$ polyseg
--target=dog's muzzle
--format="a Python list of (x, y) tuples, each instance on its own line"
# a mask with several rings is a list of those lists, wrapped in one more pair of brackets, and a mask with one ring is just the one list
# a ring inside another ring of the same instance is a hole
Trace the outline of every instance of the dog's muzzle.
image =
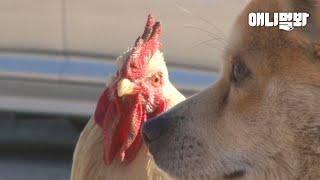
[(144, 123), (142, 130), (143, 137), (145, 142), (148, 143), (157, 139), (163, 134), (164, 134), (169, 125), (169, 119), (162, 115), (151, 119)]

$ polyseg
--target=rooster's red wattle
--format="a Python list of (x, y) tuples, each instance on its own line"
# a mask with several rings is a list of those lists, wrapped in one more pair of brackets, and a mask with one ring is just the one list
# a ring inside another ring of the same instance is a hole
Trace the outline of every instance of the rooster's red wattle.
[(154, 179), (166, 179), (166, 174), (159, 170), (150, 156), (146, 147), (142, 141), (142, 135), (140, 131), (143, 123), (149, 118), (153, 117), (167, 110), (186, 98), (170, 83), (167, 67), (162, 52), (160, 52), (160, 39), (161, 27), (159, 22), (155, 22), (152, 16), (149, 14), (144, 33), (135, 41), (134, 46), (117, 59), (117, 71), (115, 75), (107, 84), (100, 97), (94, 114), (82, 132), (76, 146), (73, 158), (71, 180), (99, 180), (106, 179), (110, 180), (127, 179), (137, 179), (141, 180)]
[[(124, 61), (123, 67), (119, 69), (116, 76), (107, 88), (103, 92), (98, 102), (94, 117), (98, 125), (104, 129), (104, 137), (105, 163), (110, 165), (119, 149), (122, 162), (130, 162), (134, 158), (141, 146), (142, 142), (142, 137), (140, 132), (143, 122), (152, 117), (166, 110), (167, 104), (166, 99), (162, 98), (161, 89), (162, 81), (159, 77), (158, 84), (153, 88), (159, 88), (159, 92), (152, 91), (145, 81), (139, 81), (141, 78), (147, 76), (148, 62), (160, 47), (160, 41), (159, 41), (161, 30), (160, 22), (154, 22), (153, 16), (149, 15), (143, 35), (136, 40), (134, 47), (127, 52)], [(120, 92), (119, 87), (123, 80), (128, 81), (134, 85), (128, 94), (124, 95)], [(151, 97), (148, 96), (152, 96), (153, 104), (153, 111), (151, 114), (147, 114), (146, 108), (148, 101)]]

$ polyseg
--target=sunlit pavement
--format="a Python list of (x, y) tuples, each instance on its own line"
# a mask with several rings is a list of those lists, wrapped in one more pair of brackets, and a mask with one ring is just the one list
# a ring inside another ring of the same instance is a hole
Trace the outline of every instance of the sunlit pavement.
[(55, 120), (40, 120), (42, 119), (34, 120), (6, 120), (1, 118), (0, 135), (0, 180), (65, 180), (69, 179), (70, 174), (72, 153), (74, 145), (79, 134), (79, 132), (69, 121)]

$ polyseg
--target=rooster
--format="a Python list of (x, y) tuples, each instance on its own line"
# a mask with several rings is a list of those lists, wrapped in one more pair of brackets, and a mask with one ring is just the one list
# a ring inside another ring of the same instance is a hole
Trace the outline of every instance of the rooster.
[(134, 179), (140, 180), (149, 179), (167, 179), (166, 175), (157, 169), (152, 159), (148, 154), (148, 150), (143, 143), (142, 136), (140, 131), (143, 123), (148, 119), (154, 117), (172, 107), (186, 98), (169, 82), (168, 71), (163, 56), (159, 49), (161, 45), (160, 40), (161, 27), (159, 22), (155, 22), (153, 17), (149, 14), (143, 35), (136, 40), (134, 46), (117, 59), (116, 63), (117, 69), (115, 76), (111, 77), (98, 101), (94, 115), (89, 121), (80, 136), (74, 152), (71, 176), (71, 180), (109, 180), (113, 179), (117, 180)]

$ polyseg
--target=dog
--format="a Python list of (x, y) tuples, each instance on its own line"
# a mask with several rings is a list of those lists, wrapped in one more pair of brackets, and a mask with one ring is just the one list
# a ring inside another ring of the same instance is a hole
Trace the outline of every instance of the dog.
[[(282, 179), (320, 179), (320, 49), (319, 12), (320, 4), (318, 0), (252, 0), (238, 17), (235, 24), (223, 57), (223, 64), (219, 79), (212, 86), (182, 102), (167, 112), (146, 122), (143, 127), (142, 132), (146, 143), (158, 167), (167, 173), (174, 179), (269, 179), (273, 180)], [(248, 15), (252, 12), (306, 12), (310, 15), (306, 27), (297, 27), (290, 31), (285, 31), (275, 27), (249, 27), (248, 22)]]

